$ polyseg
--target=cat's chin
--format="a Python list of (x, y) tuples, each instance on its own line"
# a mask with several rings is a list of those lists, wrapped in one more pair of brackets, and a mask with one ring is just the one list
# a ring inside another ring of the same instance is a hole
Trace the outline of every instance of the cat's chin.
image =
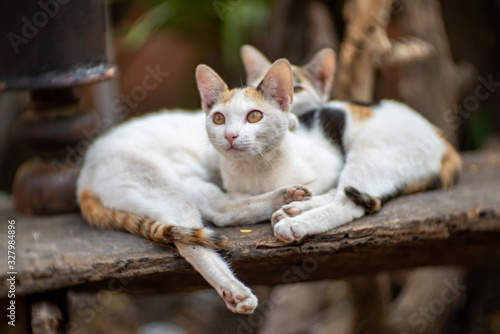
[(255, 158), (255, 154), (251, 150), (240, 148), (235, 147), (231, 147), (221, 152), (226, 158), (233, 160), (239, 160), (237, 161), (246, 160), (252, 160)]

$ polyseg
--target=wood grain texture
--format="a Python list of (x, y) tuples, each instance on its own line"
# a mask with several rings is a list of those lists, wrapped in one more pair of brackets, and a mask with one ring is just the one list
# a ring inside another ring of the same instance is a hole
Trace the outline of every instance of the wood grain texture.
[[(229, 237), (231, 243), (220, 253), (230, 261), (238, 277), (247, 284), (275, 284), (343, 277), (386, 270), (441, 264), (461, 264), (482, 266), (500, 262), (500, 151), (465, 153), (463, 177), (457, 186), (445, 191), (433, 191), (398, 198), (391, 201), (377, 214), (367, 216), (329, 232), (306, 240), (299, 245), (285, 245), (275, 240), (269, 223), (233, 228), (221, 228), (216, 230)], [(84, 222), (79, 214), (66, 214), (50, 216), (24, 216), (12, 211), (12, 198), (4, 197), (0, 199), (0, 247), (6, 255), (7, 243), (7, 223), (10, 218), (16, 220), (16, 269), (17, 273), (16, 294), (23, 295), (69, 287), (79, 290), (94, 290), (105, 289), (128, 292), (165, 292), (196, 289), (209, 287), (204, 281), (174, 249), (154, 245), (139, 237), (122, 232), (94, 229)], [(8, 290), (6, 280), (8, 271), (6, 260), (0, 262), (0, 295), (5, 296)], [(242, 233), (241, 229), (251, 229), (250, 233)]]

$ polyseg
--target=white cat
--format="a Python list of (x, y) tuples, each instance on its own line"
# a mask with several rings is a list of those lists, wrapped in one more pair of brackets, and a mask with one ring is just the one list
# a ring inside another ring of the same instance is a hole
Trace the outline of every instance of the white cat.
[[(287, 242), (300, 240), (305, 236), (327, 231), (369, 213), (378, 211), (386, 201), (398, 195), (433, 189), (450, 187), (456, 182), (462, 166), (459, 155), (444, 137), (441, 131), (408, 106), (394, 101), (383, 101), (373, 104), (338, 101), (323, 102), (328, 96), (333, 80), (335, 65), (334, 50), (324, 49), (317, 53), (309, 63), (302, 68), (293, 66), (296, 96), (300, 96), (302, 101), (310, 101), (292, 104), (292, 111), (300, 116), (300, 125), (316, 129), (320, 127), (345, 155), (345, 164), (340, 174), (338, 185), (325, 195), (313, 197), (310, 201), (299, 203), (292, 203), (284, 207), (274, 214), (272, 220), (275, 235), (280, 239)], [(243, 46), (241, 51), (249, 85), (255, 85), (271, 65), (270, 61), (256, 49), (250, 46)]]

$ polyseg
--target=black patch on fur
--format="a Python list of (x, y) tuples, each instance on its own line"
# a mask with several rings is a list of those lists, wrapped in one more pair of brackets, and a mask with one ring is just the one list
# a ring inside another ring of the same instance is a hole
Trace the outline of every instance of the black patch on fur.
[(379, 105), (380, 101), (374, 102), (370, 102), (355, 100), (347, 100), (348, 103), (361, 106), (368, 107), (373, 107)]
[(379, 210), (376, 209), (379, 207), (379, 200), (381, 203), (381, 200), (374, 197), (365, 193), (361, 192), (357, 189), (353, 187), (345, 187), (344, 190), (345, 195), (353, 202), (358, 205), (364, 208), (366, 212), (371, 213)]
[(340, 147), (343, 154), (345, 154), (343, 143), (343, 136), (345, 128), (345, 111), (341, 109), (328, 107), (323, 107), (318, 110), (318, 115), (319, 123), (323, 130), (327, 138), (331, 140)]
[(345, 187), (344, 192), (349, 199), (356, 204), (364, 208), (367, 213), (373, 213), (377, 206), (377, 200), (380, 200), (380, 209), (390, 200), (402, 194), (403, 192), (400, 188), (395, 191), (387, 194), (381, 197), (375, 197), (368, 194), (364, 193), (353, 187)]
[(214, 233), (208, 241), (210, 241), (206, 244), (203, 245), (208, 246), (213, 248), (218, 249), (225, 247), (228, 244), (229, 240), (227, 237), (217, 233)]
[(390, 200), (403, 194), (403, 190), (401, 189), (396, 189), (394, 192), (390, 193), (387, 194), (381, 197), (380, 198), (381, 202), (381, 206), (383, 206)]
[(263, 80), (257, 85), (256, 90), (257, 91), (261, 93), (261, 94), (265, 96), (266, 95), (263, 90), (261, 86), (263, 84)]
[(317, 109), (313, 109), (304, 113), (301, 116), (297, 117), (299, 118), (299, 123), (303, 125), (308, 129), (310, 130), (313, 127), (315, 119), (316, 119), (316, 112), (319, 110)]
[(443, 188), (444, 185), (442, 179), (440, 175), (436, 175), (430, 179), (427, 184), (424, 190), (426, 191), (429, 190), (433, 190)]

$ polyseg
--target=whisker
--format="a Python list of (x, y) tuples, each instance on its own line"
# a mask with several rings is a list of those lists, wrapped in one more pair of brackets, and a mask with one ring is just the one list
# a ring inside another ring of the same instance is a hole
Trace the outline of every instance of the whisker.
[(260, 144), (266, 147), (266, 148), (270, 148), (271, 149), (276, 150), (282, 153), (285, 153), (285, 151), (279, 147), (277, 146), (275, 146), (271, 144), (258, 141), (255, 141), (255, 143)]
[(272, 161), (268, 155), (268, 154), (258, 147), (252, 147), (255, 151), (263, 157), (269, 164), (272, 169), (273, 165)]

